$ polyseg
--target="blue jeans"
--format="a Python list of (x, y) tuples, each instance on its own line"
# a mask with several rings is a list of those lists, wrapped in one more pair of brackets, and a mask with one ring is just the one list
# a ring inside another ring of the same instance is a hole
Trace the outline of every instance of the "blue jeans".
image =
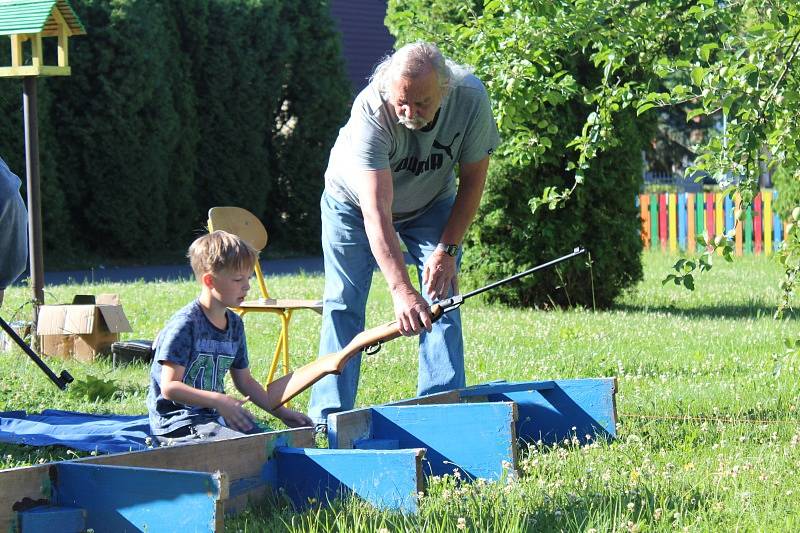
[[(374, 269), (377, 265), (370, 248), (360, 207), (339, 202), (323, 192), (321, 203), (322, 225), (322, 242), (325, 270), (325, 282), (322, 326), (319, 351), (320, 356), (339, 351), (365, 328), (365, 310)], [(459, 309), (446, 314), (434, 324), (430, 333), (423, 331), (419, 339), (420, 346), (417, 394), (422, 395), (463, 387), (465, 383), (463, 342)], [(450, 197), (436, 202), (426, 211), (412, 219), (394, 225), (414, 261), (421, 288), (423, 266), (434, 250), (450, 215), (454, 199)], [(313, 386), (308, 413), (315, 423), (325, 423), (329, 413), (353, 409), (360, 372), (361, 353), (349, 361), (340, 375), (328, 375)], [(426, 291), (422, 289), (421, 294), (431, 303)]]

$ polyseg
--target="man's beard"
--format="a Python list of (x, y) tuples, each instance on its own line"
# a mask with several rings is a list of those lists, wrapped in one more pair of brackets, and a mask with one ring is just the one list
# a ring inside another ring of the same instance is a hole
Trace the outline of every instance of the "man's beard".
[(422, 129), (427, 126), (429, 122), (420, 116), (410, 119), (403, 117), (398, 117), (398, 123), (413, 131)]

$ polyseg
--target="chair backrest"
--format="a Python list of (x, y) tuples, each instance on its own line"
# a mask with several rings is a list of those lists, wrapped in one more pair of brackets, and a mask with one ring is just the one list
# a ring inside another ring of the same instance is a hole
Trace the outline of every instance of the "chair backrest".
[[(220, 230), (239, 236), (254, 248), (259, 251), (263, 250), (268, 241), (268, 235), (266, 229), (258, 218), (246, 209), (231, 206), (211, 207), (208, 213), (208, 232)], [(255, 263), (255, 271), (262, 298), (266, 300), (270, 298), (259, 262)]]
[(265, 247), (268, 241), (268, 235), (266, 229), (258, 218), (247, 210), (242, 208), (229, 206), (222, 207), (212, 207), (208, 213), (208, 231), (222, 230), (238, 236), (259, 251)]

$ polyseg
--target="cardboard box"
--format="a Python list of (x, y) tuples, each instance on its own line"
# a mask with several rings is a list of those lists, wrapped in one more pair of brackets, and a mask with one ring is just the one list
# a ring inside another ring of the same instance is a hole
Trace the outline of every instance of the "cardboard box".
[(98, 296), (84, 295), (75, 295), (72, 305), (45, 305), (40, 307), (37, 324), (37, 333), (40, 339), (41, 352), (45, 355), (67, 358), (72, 357), (82, 361), (91, 361), (100, 353), (110, 353), (111, 345), (119, 339), (119, 333), (133, 331), (119, 301), (118, 296), (113, 294), (103, 294)]

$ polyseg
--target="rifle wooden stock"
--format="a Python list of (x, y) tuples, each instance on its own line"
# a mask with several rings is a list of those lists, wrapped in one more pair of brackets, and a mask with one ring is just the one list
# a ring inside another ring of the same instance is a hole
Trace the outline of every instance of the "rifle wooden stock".
[[(340, 373), (349, 360), (364, 349), (399, 337), (401, 334), (396, 321), (363, 331), (357, 335), (340, 351), (323, 356), (266, 385), (270, 411), (289, 401), (327, 375)], [(438, 304), (434, 304), (430, 309), (433, 321), (438, 320), (443, 314), (442, 309)]]

